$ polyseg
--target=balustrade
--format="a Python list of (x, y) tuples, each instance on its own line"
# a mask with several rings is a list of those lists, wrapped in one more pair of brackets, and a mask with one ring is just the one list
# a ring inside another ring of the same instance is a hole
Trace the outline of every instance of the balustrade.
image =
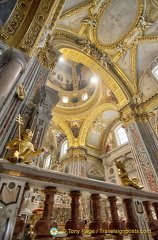
[[(40, 169), (34, 166), (30, 166), (19, 164), (14, 165), (4, 160), (0, 160), (1, 186), (3, 186), (8, 179), (24, 182), (35, 188), (45, 188), (44, 193), (45, 197), (42, 217), (36, 222), (34, 230), (36, 237), (31, 239), (42, 240), (48, 240), (52, 239), (61, 240), (101, 240), (105, 239), (142, 240), (158, 239), (157, 232), (158, 227), (157, 222), (158, 221), (153, 218), (150, 206), (152, 205), (157, 217), (158, 215), (158, 194), (121, 186), (87, 178), (82, 178), (49, 170)], [(53, 217), (54, 196), (59, 191), (68, 191), (71, 199), (70, 208), (71, 212), (71, 216), (62, 226), (58, 226), (56, 221)], [(86, 192), (90, 192), (91, 210), (91, 216), (90, 223), (85, 225), (82, 220), (80, 198)], [(100, 213), (100, 201), (102, 197), (108, 201), (106, 207), (110, 213), (108, 217), (108, 223), (102, 220), (102, 213)], [(120, 218), (120, 214), (118, 212), (120, 204), (124, 205), (124, 219)], [(141, 202), (142, 210), (135, 206), (138, 201)], [(0, 194), (0, 199), (4, 201), (3, 197), (4, 193), (2, 189), (2, 194)], [(57, 230), (53, 232), (54, 235), (49, 231), (53, 228)], [(7, 231), (6, 226), (8, 225), (4, 224), (5, 233)], [(10, 219), (9, 227), (13, 224)], [(144, 216), (146, 211), (147, 221)]]

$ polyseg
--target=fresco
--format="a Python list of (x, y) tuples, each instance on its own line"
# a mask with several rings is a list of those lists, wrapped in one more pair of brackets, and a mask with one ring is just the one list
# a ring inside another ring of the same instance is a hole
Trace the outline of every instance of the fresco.
[(79, 133), (83, 120), (76, 120), (74, 121), (67, 121), (67, 123), (71, 129), (74, 136), (76, 139), (78, 137)]
[(113, 102), (118, 103), (118, 101), (113, 92), (107, 88), (104, 88), (104, 97), (105, 95), (104, 100), (107, 101), (115, 101)]
[(108, 152), (114, 149), (115, 148), (114, 143), (113, 137), (111, 133), (110, 133), (107, 139), (105, 147), (105, 151)]
[[(80, 63), (75, 63), (75, 62), (68, 64), (69, 62), (70, 61), (66, 60), (63, 62), (58, 62), (52, 73), (50, 81), (56, 86), (64, 90), (71, 91), (73, 91), (73, 85), (76, 81), (77, 79), (77, 89), (80, 90), (86, 87), (90, 84), (91, 77), (95, 76), (94, 75), (91, 70), (87, 68), (87, 67)], [(90, 90), (93, 92), (94, 92), (94, 86), (93, 89)]]
[(18, 0), (0, 0), (0, 27), (2, 27), (5, 23), (9, 17), (17, 1)]
[(84, 88), (88, 86), (90, 83), (91, 76), (92, 78), (93, 76), (93, 75), (92, 71), (82, 64), (80, 63), (76, 66), (76, 70), (78, 79), (78, 88), (79, 90)]

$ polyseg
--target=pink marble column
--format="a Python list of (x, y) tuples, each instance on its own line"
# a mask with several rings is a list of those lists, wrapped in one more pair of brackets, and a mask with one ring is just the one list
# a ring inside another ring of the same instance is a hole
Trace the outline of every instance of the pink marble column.
[(71, 202), (71, 219), (68, 220), (65, 225), (65, 229), (67, 230), (68, 237), (70, 236), (75, 237), (76, 240), (78, 236), (79, 237), (82, 236), (82, 233), (85, 227), (85, 226), (84, 222), (79, 219), (79, 199), (81, 195), (82, 194), (78, 191), (72, 191), (70, 192)]
[(27, 64), (25, 59), (17, 53), (13, 53), (10, 60), (3, 70), (0, 73), (0, 95), (1, 97), (0, 102), (2, 102), (4, 98), (6, 98), (10, 91), (14, 85), (20, 72), (24, 70), (26, 68)]
[(109, 229), (108, 228), (107, 223), (101, 220), (100, 213), (100, 198), (99, 194), (92, 194), (91, 196), (92, 208), (93, 218), (89, 225), (89, 228), (92, 232), (92, 236), (95, 236), (97, 240), (104, 240), (105, 230)]
[[(127, 219), (125, 223), (126, 230), (132, 230), (134, 231), (133, 234), (131, 232), (130, 236), (131, 240), (138, 240), (139, 234), (138, 232), (137, 234), (137, 230), (139, 233), (139, 226), (137, 221), (134, 216), (133, 211), (132, 204), (132, 200), (130, 199), (124, 199), (123, 202), (125, 206), (125, 208), (127, 215)], [(136, 233), (135, 231), (136, 230)]]
[(151, 209), (150, 202), (148, 201), (144, 201), (143, 203), (145, 210), (147, 218), (147, 221), (149, 225), (149, 227), (151, 231), (151, 235), (154, 240), (158, 240), (158, 222), (155, 220), (154, 220)]
[(53, 237), (50, 233), (50, 229), (54, 227), (57, 228), (57, 224), (55, 220), (54, 220), (52, 216), (53, 211), (54, 197), (55, 192), (56, 194), (56, 189), (53, 187), (47, 187), (44, 192), (45, 193), (45, 197), (44, 206), (43, 214), (42, 218), (38, 221), (36, 222), (34, 231), (36, 235), (35, 239), (42, 240), (54, 239), (53, 238)]
[[(124, 228), (124, 224), (122, 220), (120, 220), (118, 215), (116, 202), (117, 200), (117, 198), (115, 197), (108, 197), (108, 200), (110, 204), (111, 217), (111, 221), (109, 223), (109, 227), (108, 225), (109, 230), (117, 230), (117, 231), (125, 229)], [(118, 233), (114, 233), (111, 235), (113, 235), (115, 240), (121, 240), (123, 239), (123, 235), (122, 235)]]

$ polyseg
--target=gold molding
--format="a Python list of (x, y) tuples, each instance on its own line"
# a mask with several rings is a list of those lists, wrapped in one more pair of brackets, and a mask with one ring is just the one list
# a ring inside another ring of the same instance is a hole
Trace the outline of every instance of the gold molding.
[[(57, 19), (60, 14), (62, 8), (64, 3), (65, 3), (65, 0), (61, 0), (60, 2), (56, 0), (47, 1), (47, 3), (45, 0), (41, 0), (39, 7), (35, 16), (29, 28), (20, 44), (18, 46), (19, 49), (24, 52), (30, 56), (34, 56), (33, 55), (36, 51), (36, 49), (43, 33), (45, 29), (45, 25), (46, 27), (51, 18), (51, 21), (50, 28), (53, 29)], [(40, 21), (39, 18), (40, 16), (44, 16), (42, 17), (45, 18), (45, 21)]]
[(135, 94), (138, 94), (138, 84), (137, 80), (138, 82), (137, 75), (137, 45), (134, 45), (132, 49), (132, 75), (133, 85), (135, 92)]
[(66, 122), (63, 121), (65, 120), (61, 120), (63, 119), (56, 117), (58, 116), (53, 116), (53, 119), (52, 120), (60, 126), (63, 130), (68, 139), (69, 147), (72, 146), (74, 146), (74, 137), (71, 129)]
[[(24, 24), (24, 28), (27, 28), (25, 20), (32, 6), (33, 0), (30, 0), (29, 2), (25, 0), (18, 0), (10, 16), (7, 21), (1, 29), (0, 34), (0, 39), (11, 46), (16, 47), (18, 42), (20, 41), (21, 35), (22, 30), (21, 29), (23, 26)], [(37, 7), (38, 5), (40, 3), (37, 3)], [(36, 7), (35, 5), (34, 8)], [(28, 26), (29, 28), (29, 25)]]
[(143, 37), (139, 39), (138, 38), (138, 43), (152, 42), (157, 42), (158, 40), (158, 36), (145, 36)]
[[(16, 5), (9, 19), (2, 29), (0, 36), (2, 40), (10, 45), (10, 46), (15, 47), (30, 56), (33, 56), (34, 53), (36, 53), (36, 49), (40, 41), (46, 27), (50, 24), (50, 28), (53, 30), (58, 17), (60, 15), (63, 5), (66, 0), (47, 0), (33, 1), (19, 0)], [(50, 21), (51, 18), (51, 23)]]
[(135, 92), (133, 86), (124, 72), (116, 65), (115, 64), (114, 68), (118, 74), (120, 76), (121, 76), (122, 81), (125, 86), (127, 87), (129, 92), (130, 92), (131, 96), (135, 95)]

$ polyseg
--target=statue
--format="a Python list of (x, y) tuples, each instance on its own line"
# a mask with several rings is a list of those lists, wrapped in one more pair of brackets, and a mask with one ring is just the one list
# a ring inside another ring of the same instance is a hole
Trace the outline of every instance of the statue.
[(24, 86), (22, 84), (18, 84), (20, 85), (17, 85), (16, 93), (17, 93), (19, 99), (24, 100), (26, 96), (26, 92)]
[(33, 135), (32, 131), (28, 129), (27, 129), (22, 133), (22, 137), (21, 135), (21, 131), (20, 126), (22, 123), (23, 125), (22, 120), (20, 115), (18, 115), (16, 121), (18, 121), (19, 125), (19, 138), (16, 138), (7, 143), (6, 148), (10, 150), (7, 157), (5, 158), (8, 159), (10, 162), (15, 163), (19, 163), (17, 162), (29, 164), (32, 162), (28, 160), (31, 159), (29, 158), (36, 156), (44, 151), (44, 149), (40, 149), (37, 151), (34, 150), (34, 147), (32, 143), (31, 142)]
[(115, 162), (115, 164), (118, 169), (118, 173), (120, 178), (123, 185), (124, 186), (133, 187), (137, 189), (142, 189), (143, 187), (144, 186), (139, 186), (138, 183), (138, 179), (136, 177), (130, 178), (129, 177), (125, 169), (125, 168), (124, 164), (120, 161), (119, 162)]

